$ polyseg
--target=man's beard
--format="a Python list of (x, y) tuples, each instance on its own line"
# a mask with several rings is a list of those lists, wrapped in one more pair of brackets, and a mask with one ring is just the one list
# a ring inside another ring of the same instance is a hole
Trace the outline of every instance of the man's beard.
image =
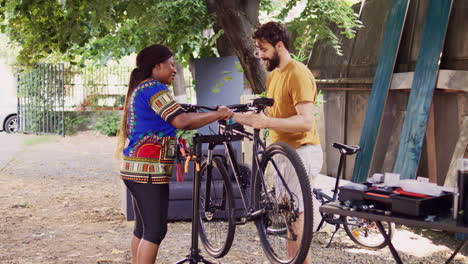
[(272, 71), (279, 66), (280, 60), (279, 56), (277, 52), (278, 51), (275, 51), (272, 58), (270, 59), (266, 59), (268, 62), (267, 67), (267, 71)]

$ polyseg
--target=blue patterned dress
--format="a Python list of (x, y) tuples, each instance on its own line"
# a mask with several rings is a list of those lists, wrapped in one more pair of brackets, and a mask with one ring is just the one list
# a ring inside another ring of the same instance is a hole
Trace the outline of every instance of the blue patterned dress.
[(120, 171), (121, 179), (142, 183), (167, 184), (171, 176), (174, 159), (175, 158), (176, 130), (170, 123), (177, 115), (184, 112), (180, 105), (176, 103), (167, 87), (163, 84), (154, 80), (150, 80), (139, 84), (131, 96), (129, 103), (129, 110), (127, 123), (129, 144), (123, 151), (124, 157)]

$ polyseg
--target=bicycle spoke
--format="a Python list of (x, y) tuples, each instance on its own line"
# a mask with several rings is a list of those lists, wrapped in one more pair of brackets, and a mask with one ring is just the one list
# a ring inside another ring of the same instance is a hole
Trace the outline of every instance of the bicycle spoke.
[[(261, 241), (267, 256), (273, 263), (300, 263), (307, 255), (312, 235), (312, 212), (310, 184), (301, 162), (294, 150), (282, 145), (277, 145), (281, 151), (272, 151), (269, 148), (262, 159), (260, 168), (261, 174), (256, 180), (257, 206), (265, 211), (263, 217), (256, 221)], [(308, 211), (306, 215), (304, 212), (306, 207)], [(283, 147), (289, 149), (283, 152)]]
[[(345, 231), (353, 242), (362, 247), (373, 249), (379, 249), (385, 247), (387, 243), (386, 243), (384, 238), (378, 229), (375, 222), (364, 219), (353, 217), (347, 217), (345, 221), (348, 223), (344, 225)], [(384, 222), (382, 224), (387, 232), (392, 236), (393, 236), (394, 225), (392, 223)]]
[[(219, 258), (225, 255), (229, 250), (233, 240), (235, 227), (234, 220), (231, 214), (234, 204), (232, 194), (232, 190), (226, 170), (220, 160), (214, 159), (212, 170), (208, 170), (205, 162), (201, 169), (202, 179), (199, 201), (200, 237), (203, 244), (208, 253), (215, 258)], [(211, 177), (207, 177), (206, 173), (211, 173)]]

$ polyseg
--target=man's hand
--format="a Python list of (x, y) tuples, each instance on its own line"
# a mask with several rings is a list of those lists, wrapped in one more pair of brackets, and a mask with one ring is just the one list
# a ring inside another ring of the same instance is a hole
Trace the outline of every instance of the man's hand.
[(311, 130), (313, 126), (314, 120), (314, 115), (313, 102), (304, 102), (296, 105), (297, 114), (293, 116), (286, 118), (274, 118), (266, 116), (263, 112), (258, 114), (254, 113), (241, 114), (237, 113), (234, 114), (234, 121), (241, 124), (260, 129), (265, 128), (270, 128), (278, 131), (289, 132), (306, 132)]
[(258, 113), (248, 112), (250, 113), (235, 113), (233, 117), (234, 121), (243, 125), (247, 125), (247, 126), (260, 129), (269, 127), (269, 123), (270, 119), (268, 116), (266, 116), (264, 112)]
[(254, 128), (261, 129), (269, 127), (269, 117), (268, 117), (263, 113), (265, 112), (262, 112), (258, 113), (251, 113), (247, 115), (250, 115), (251, 125)]
[(233, 117), (234, 113), (232, 110), (224, 106), (219, 106), (217, 112), (218, 110), (219, 116), (220, 114), (219, 120), (224, 119), (226, 120), (232, 117)]

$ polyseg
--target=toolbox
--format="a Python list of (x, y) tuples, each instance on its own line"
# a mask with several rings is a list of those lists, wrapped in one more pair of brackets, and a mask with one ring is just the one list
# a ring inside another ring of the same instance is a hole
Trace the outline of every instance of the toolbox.
[(393, 213), (395, 213), (413, 216), (420, 217), (431, 215), (442, 215), (450, 212), (453, 204), (453, 193), (444, 192), (441, 196), (430, 196), (418, 194), (413, 194), (405, 192), (401, 192), (393, 196), (392, 199), (391, 209)]
[(358, 201), (363, 201), (363, 199), (364, 191), (362, 190), (351, 189), (344, 187), (339, 187), (339, 189), (338, 200), (342, 202), (351, 201), (351, 202)]
[(418, 217), (424, 217), (430, 215), (443, 215), (450, 212), (453, 205), (453, 193), (445, 192), (439, 196), (431, 196), (418, 193), (414, 193), (405, 191), (400, 188), (383, 188), (369, 187), (369, 189), (365, 191), (340, 187), (338, 199), (342, 202), (350, 201), (356, 204), (363, 203), (369, 205), (373, 205), (376, 209), (387, 210), (391, 210), (392, 213)]
[(373, 204), (376, 209), (389, 210), (390, 210), (392, 206), (393, 198), (396, 194), (391, 190), (377, 189), (372, 189), (365, 192), (363, 197), (365, 201), (366, 204)]
[(361, 188), (353, 188), (352, 186), (346, 185), (339, 187), (338, 200), (342, 202), (350, 201), (353, 202), (362, 202), (364, 197), (364, 193), (370, 188), (372, 188), (372, 184), (365, 182), (367, 183), (363, 183), (359, 184)]

